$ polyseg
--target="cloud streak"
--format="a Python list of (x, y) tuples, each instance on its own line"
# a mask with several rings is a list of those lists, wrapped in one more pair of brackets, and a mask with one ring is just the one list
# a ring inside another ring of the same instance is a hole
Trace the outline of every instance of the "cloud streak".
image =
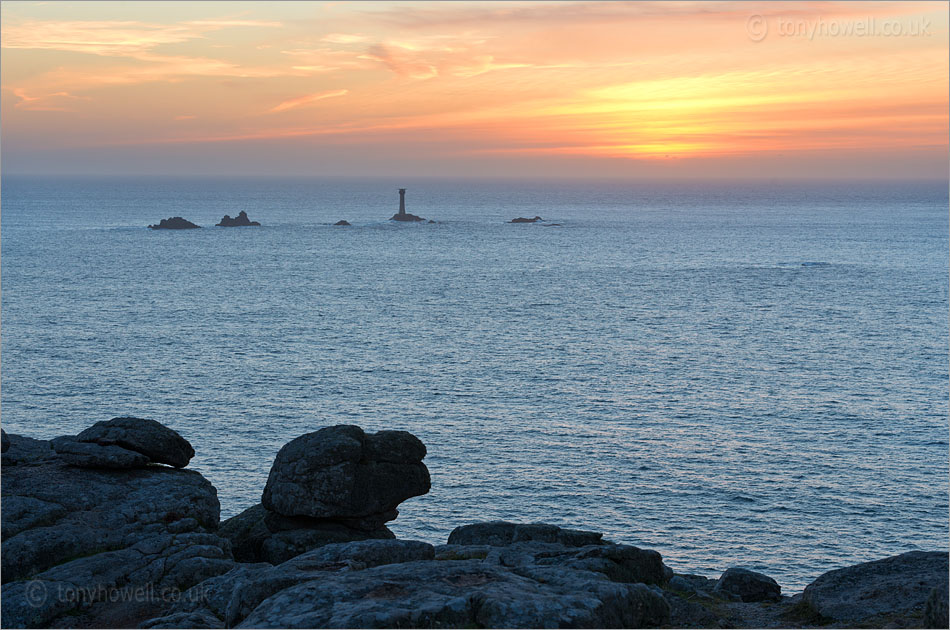
[(322, 100), (344, 96), (348, 94), (348, 89), (335, 90), (310, 94), (287, 100), (268, 110), (269, 113), (277, 113), (301, 107), (307, 106)]

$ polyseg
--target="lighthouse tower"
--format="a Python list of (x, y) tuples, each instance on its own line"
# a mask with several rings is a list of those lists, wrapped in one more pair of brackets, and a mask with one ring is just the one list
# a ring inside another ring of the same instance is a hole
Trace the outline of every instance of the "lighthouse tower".
[(400, 188), (398, 190), (400, 198), (399, 209), (397, 213), (392, 216), (390, 220), (409, 222), (421, 222), (426, 220), (422, 218), (406, 212), (405, 203), (405, 195), (406, 189)]

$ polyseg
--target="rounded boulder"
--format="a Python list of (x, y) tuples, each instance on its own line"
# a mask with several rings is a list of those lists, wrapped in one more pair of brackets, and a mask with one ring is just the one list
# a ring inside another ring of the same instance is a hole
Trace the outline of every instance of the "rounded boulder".
[(402, 431), (383, 431), (367, 435), (360, 427), (352, 425), (337, 425), (298, 437), (287, 444), (279, 451), (270, 472), (262, 497), (262, 503), (265, 508), (286, 516), (307, 516), (315, 518), (360, 518), (378, 514), (391, 513), (391, 518), (395, 518), (395, 507), (404, 500), (427, 493), (431, 486), (429, 473), (422, 461), (426, 454), (425, 445), (410, 433)]

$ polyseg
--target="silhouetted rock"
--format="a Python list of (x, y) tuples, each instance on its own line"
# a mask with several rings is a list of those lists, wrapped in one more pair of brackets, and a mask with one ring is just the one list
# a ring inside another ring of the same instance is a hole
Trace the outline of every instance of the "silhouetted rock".
[(166, 219), (162, 219), (158, 225), (149, 225), (149, 229), (194, 229), (201, 227), (181, 217), (174, 217)]
[(781, 599), (781, 588), (775, 580), (763, 574), (741, 568), (729, 568), (722, 575), (713, 589), (713, 594), (737, 599), (744, 602), (773, 601)]
[(52, 450), (50, 441), (31, 438), (14, 434), (7, 434), (8, 446), (2, 451), (2, 466), (10, 466), (21, 464), (37, 464), (57, 456)]
[(511, 220), (510, 223), (533, 223), (538, 222), (543, 220), (540, 216), (536, 216), (532, 218), (526, 218), (522, 217), (516, 218)]
[(566, 546), (575, 547), (606, 544), (602, 539), (602, 533), (577, 530), (565, 529), (549, 524), (519, 524), (502, 521), (493, 521), (473, 524), (455, 528), (449, 535), (448, 545), (479, 545), (504, 546), (519, 542), (535, 541), (561, 544)]
[(0, 436), (2, 436), (2, 441), (0, 441), (0, 452), (4, 453), (10, 448), (11, 442), (5, 431), (0, 428)]
[(427, 220), (423, 218), (409, 213), (402, 214), (398, 213), (392, 216), (390, 220), (396, 221), (407, 222), (423, 222)]
[(344, 220), (340, 220), (333, 225), (336, 226), (349, 226), (351, 225), (348, 221)]
[[(950, 565), (947, 552), (930, 552), (914, 551), (884, 559), (827, 572), (806, 587), (803, 594), (803, 600), (822, 616), (841, 622), (857, 622), (876, 615), (897, 616), (922, 613), (935, 586), (946, 584)], [(944, 586), (943, 597), (948, 594)]]
[(225, 215), (218, 224), (215, 225), (218, 227), (233, 227), (256, 226), (262, 225), (256, 221), (250, 221), (245, 211), (240, 211), (236, 218), (232, 218), (228, 215)]
[(426, 493), (430, 486), (429, 473), (422, 461), (426, 453), (425, 446), (411, 434), (400, 431), (382, 431), (368, 436), (357, 426), (339, 425), (298, 437), (283, 447), (277, 454), (259, 504), (222, 523), (220, 533), (231, 541), (236, 558), (242, 561), (280, 563), (309, 550), (329, 544), (370, 539), (392, 539), (395, 535), (384, 525), (398, 516), (396, 506), (407, 498)]
[(101, 445), (94, 443), (76, 441), (75, 437), (67, 436), (53, 439), (51, 443), (54, 450), (67, 463), (74, 466), (89, 468), (140, 468), (145, 466), (150, 462), (149, 457), (141, 453), (123, 448), (116, 445)]
[(925, 604), (924, 617), (924, 627), (929, 628), (945, 628), (950, 627), (950, 619), (948, 619), (948, 608), (950, 608), (950, 593), (947, 578), (943, 582), (933, 588)]
[(611, 563), (593, 564), (589, 553), (600, 553), (605, 546), (570, 548), (557, 544), (530, 542), (495, 549), (490, 555), (462, 560), (443, 558), (429, 544), (414, 541), (368, 540), (320, 547), (272, 568), (248, 564), (194, 586), (164, 618), (150, 621), (145, 625), (168, 624), (165, 620), (182, 619), (184, 614), (201, 614), (200, 619), (218, 618), (228, 627), (564, 627), (659, 627), (670, 622), (670, 607), (657, 588), (635, 581), (635, 575), (617, 572)]
[[(10, 435), (10, 448), (3, 454), (2, 513), (2, 627), (105, 627), (109, 619), (123, 619), (117, 625), (132, 625), (161, 611), (169, 604), (156, 595), (163, 589), (186, 588), (234, 567), (228, 541), (211, 533), (218, 525), (219, 505), (214, 487), (197, 472), (164, 467), (116, 468), (113, 464), (140, 464), (147, 456), (115, 444), (100, 445), (64, 436), (51, 442)], [(148, 587), (154, 598), (114, 600), (116, 592), (131, 593)], [(74, 466), (77, 461), (96, 468)]]
[(394, 534), (381, 523), (377, 528), (368, 530), (349, 526), (343, 521), (331, 519), (316, 519), (308, 517), (286, 517), (266, 509), (258, 504), (221, 523), (218, 533), (230, 540), (235, 559), (241, 562), (264, 562), (279, 564), (310, 550), (330, 544), (370, 539), (394, 539)]
[(195, 453), (190, 443), (173, 430), (153, 420), (128, 417), (123, 417), (97, 423), (76, 435), (77, 442), (88, 442), (100, 445), (114, 445), (143, 454), (153, 462), (169, 464), (178, 468), (186, 466)]
[(429, 472), (422, 462), (427, 449), (416, 437), (404, 431), (382, 431), (367, 436), (358, 425), (337, 425), (298, 437), (286, 445), (278, 452), (262, 495), (262, 502), (265, 508), (286, 516), (306, 516), (317, 518), (367, 519), (366, 528), (371, 530), (375, 520), (384, 522), (395, 518), (398, 504), (411, 497), (427, 493), (430, 488)]

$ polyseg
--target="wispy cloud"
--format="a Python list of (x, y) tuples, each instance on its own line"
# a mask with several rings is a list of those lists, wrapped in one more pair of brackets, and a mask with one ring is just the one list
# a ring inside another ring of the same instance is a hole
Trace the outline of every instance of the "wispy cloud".
[(321, 38), (321, 41), (329, 43), (340, 44), (347, 44), (364, 43), (372, 40), (368, 35), (358, 34), (331, 33)]
[(283, 25), (279, 22), (243, 20), (200, 20), (175, 24), (161, 24), (133, 21), (90, 20), (82, 21), (27, 20), (23, 21), (5, 21), (2, 27), (2, 47), (10, 49), (31, 49), (54, 50), (108, 56), (126, 56), (135, 57), (160, 45), (181, 43), (203, 37), (209, 32), (231, 27), (275, 28)]
[(310, 94), (287, 100), (268, 110), (269, 113), (277, 113), (304, 106), (323, 100), (330, 98), (340, 97), (349, 93), (347, 89), (336, 90)]
[(74, 111), (70, 105), (73, 101), (82, 100), (91, 100), (87, 97), (79, 96), (63, 91), (34, 95), (28, 94), (26, 90), (21, 88), (6, 88), (15, 96), (19, 99), (15, 105), (16, 108), (28, 111), (54, 111), (63, 112)]

